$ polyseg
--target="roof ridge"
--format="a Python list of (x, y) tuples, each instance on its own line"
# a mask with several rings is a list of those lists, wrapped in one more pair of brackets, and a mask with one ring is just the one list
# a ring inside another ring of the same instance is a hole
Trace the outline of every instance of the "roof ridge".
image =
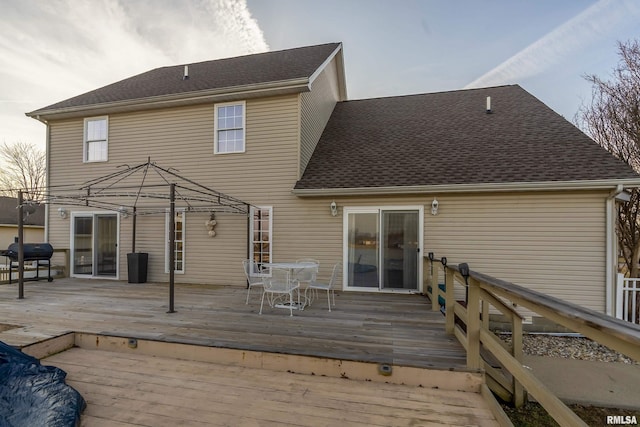
[(342, 42), (333, 42), (329, 43), (326, 43), (308, 46), (301, 46), (290, 48), (276, 50), (272, 51), (270, 50), (262, 52), (249, 53), (235, 56), (228, 56), (219, 58), (193, 62), (187, 62), (179, 64), (168, 65), (145, 71), (146, 72), (162, 69), (168, 69), (176, 67), (183, 67), (186, 65), (196, 65), (228, 60), (244, 59), (250, 57), (255, 57), (264, 55), (277, 54), (285, 52), (291, 52), (299, 50), (323, 47), (332, 45), (339, 46)]

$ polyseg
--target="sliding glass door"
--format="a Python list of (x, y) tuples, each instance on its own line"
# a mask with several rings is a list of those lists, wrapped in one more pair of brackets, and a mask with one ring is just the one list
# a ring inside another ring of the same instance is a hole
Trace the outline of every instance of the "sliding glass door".
[(366, 290), (399, 290), (414, 291), (419, 290), (420, 268), (421, 227), (422, 209), (418, 208), (387, 208), (367, 209), (345, 208), (345, 282), (347, 288)]
[(118, 236), (118, 214), (73, 213), (72, 218), (72, 275), (79, 276), (117, 277), (117, 262), (118, 252), (117, 248)]
[(419, 220), (417, 211), (381, 211), (382, 245), (382, 264), (383, 265), (381, 288), (417, 290), (418, 282), (418, 267), (419, 247), (418, 224)]
[(365, 212), (355, 213), (348, 213), (348, 219), (347, 268), (348, 279), (347, 282), (349, 287), (366, 288), (379, 288), (379, 254), (380, 250), (379, 241), (379, 216), (378, 212)]

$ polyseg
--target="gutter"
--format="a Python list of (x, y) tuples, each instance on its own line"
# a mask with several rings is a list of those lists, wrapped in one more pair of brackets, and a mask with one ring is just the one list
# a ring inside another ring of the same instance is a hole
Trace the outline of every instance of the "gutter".
[[(50, 194), (50, 182), (51, 184), (50, 169), (51, 171), (50, 164), (51, 163), (50, 156), (51, 150), (50, 143), (51, 129), (50, 125), (47, 120), (41, 119), (40, 116), (36, 116), (37, 120), (43, 122), (46, 126), (45, 144), (46, 164), (46, 175), (45, 179), (46, 191), (48, 197)], [(48, 202), (45, 206), (44, 242), (50, 243), (50, 222), (49, 218), (50, 212), (50, 205)]]
[[(468, 184), (452, 184), (384, 187), (338, 188), (302, 189), (292, 189), (292, 194), (301, 197), (346, 196), (387, 195), (416, 194), (451, 193), (480, 192), (536, 191), (567, 190), (604, 190), (611, 189), (612, 185), (616, 185), (616, 189), (620, 187), (640, 187), (640, 178), (608, 180), (584, 180), (578, 181), (536, 182), (492, 183)], [(620, 192), (610, 197), (615, 198)]]
[(305, 92), (310, 90), (310, 83), (307, 77), (295, 79), (266, 83), (212, 89), (212, 90), (190, 92), (155, 96), (151, 97), (86, 105), (39, 110), (27, 113), (26, 116), (39, 120), (46, 124), (46, 119), (71, 117), (77, 115), (85, 116), (98, 113), (129, 111), (144, 108), (163, 108), (181, 105), (202, 103), (220, 100), (229, 100)]
[(605, 272), (606, 276), (605, 285), (605, 313), (610, 316), (615, 316), (614, 307), (616, 306), (614, 285), (618, 269), (618, 246), (616, 236), (616, 199), (620, 194), (624, 192), (624, 185), (618, 184), (609, 194), (606, 200), (605, 208), (606, 220), (605, 218), (606, 236), (606, 267)]

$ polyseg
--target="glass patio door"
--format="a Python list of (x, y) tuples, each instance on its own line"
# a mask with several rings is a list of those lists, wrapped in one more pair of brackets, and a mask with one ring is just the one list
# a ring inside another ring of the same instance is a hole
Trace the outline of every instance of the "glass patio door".
[(379, 212), (363, 212), (357, 213), (353, 213), (348, 213), (347, 246), (347, 283), (349, 287), (366, 288), (379, 289)]
[(387, 288), (394, 289), (417, 290), (418, 282), (418, 258), (419, 254), (418, 213), (414, 211), (381, 211), (382, 244), (382, 263), (383, 267), (381, 284), (383, 289)]
[(96, 270), (95, 274), (99, 276), (106, 276), (115, 277), (117, 272), (116, 266), (117, 256), (117, 215), (107, 214), (96, 215), (96, 238), (95, 242), (96, 252)]
[(419, 209), (345, 209), (346, 222), (345, 227), (345, 282), (348, 288), (367, 290), (400, 290), (413, 291), (418, 290), (420, 271), (419, 254), (421, 229), (421, 214)]
[(117, 277), (117, 263), (118, 219), (117, 214), (102, 214), (80, 213), (72, 216), (72, 240), (73, 246), (72, 261), (72, 274), (84, 276)]
[(73, 220), (73, 252), (72, 256), (73, 262), (73, 266), (72, 271), (74, 275), (92, 275), (93, 271), (93, 216), (72, 216)]

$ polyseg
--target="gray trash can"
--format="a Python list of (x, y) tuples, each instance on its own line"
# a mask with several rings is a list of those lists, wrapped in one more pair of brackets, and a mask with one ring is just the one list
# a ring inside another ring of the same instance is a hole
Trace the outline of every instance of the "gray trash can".
[(135, 252), (137, 253), (127, 253), (128, 275), (128, 283), (146, 283), (147, 277), (148, 253)]

